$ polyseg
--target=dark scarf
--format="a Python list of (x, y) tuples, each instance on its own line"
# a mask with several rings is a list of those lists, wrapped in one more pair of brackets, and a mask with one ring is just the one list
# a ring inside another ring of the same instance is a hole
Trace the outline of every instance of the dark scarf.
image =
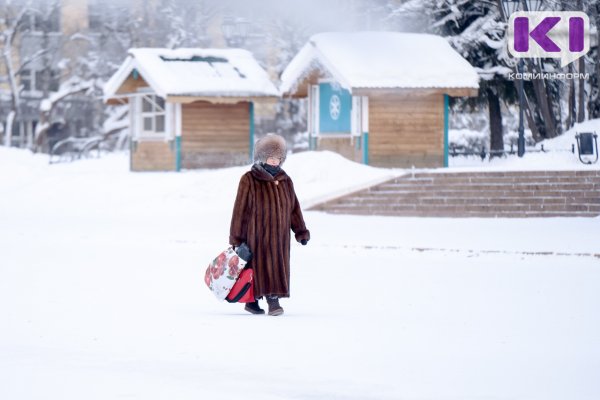
[(266, 163), (261, 163), (261, 165), (270, 175), (274, 177), (275, 175), (281, 171), (281, 167), (279, 166), (273, 166)]

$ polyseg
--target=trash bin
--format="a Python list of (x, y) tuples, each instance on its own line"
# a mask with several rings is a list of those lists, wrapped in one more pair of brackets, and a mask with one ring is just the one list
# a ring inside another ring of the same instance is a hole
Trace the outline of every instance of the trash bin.
[[(598, 162), (598, 157), (597, 134), (590, 132), (583, 132), (575, 135), (577, 142), (579, 157), (580, 161), (585, 164), (592, 164)], [(594, 157), (594, 161), (590, 160)]]

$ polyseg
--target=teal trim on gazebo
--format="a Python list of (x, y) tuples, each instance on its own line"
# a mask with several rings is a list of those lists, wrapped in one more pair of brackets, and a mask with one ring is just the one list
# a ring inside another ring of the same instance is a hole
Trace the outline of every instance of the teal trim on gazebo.
[(136, 143), (130, 135), (129, 138), (129, 149), (130, 147), (129, 170), (132, 171), (133, 171), (133, 162), (134, 152), (136, 151), (137, 147), (137, 141)]
[(369, 133), (364, 131), (363, 136), (363, 162), (365, 165), (369, 165), (369, 153), (368, 149), (369, 139)]
[(255, 134), (254, 117), (254, 106), (253, 102), (249, 102), (249, 137), (250, 135), (249, 142), (249, 147), (250, 163), (254, 162), (254, 138)]
[(310, 136), (309, 139), (309, 149), (312, 150), (316, 150), (317, 148), (317, 137), (315, 136)]
[(176, 155), (175, 153), (176, 166), (176, 170), (178, 173), (181, 169), (181, 136), (176, 136), (175, 139), (175, 147)]
[(449, 167), (449, 162), (448, 158), (449, 156), (449, 96), (446, 94), (444, 94), (444, 167)]

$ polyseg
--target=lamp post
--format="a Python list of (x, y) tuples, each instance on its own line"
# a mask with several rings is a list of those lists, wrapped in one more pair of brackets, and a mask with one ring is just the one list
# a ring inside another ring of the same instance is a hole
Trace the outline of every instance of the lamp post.
[(517, 151), (518, 157), (523, 157), (525, 150), (524, 125), (524, 86), (523, 69), (524, 63), (522, 58), (519, 58), (517, 65), (517, 71), (520, 76), (518, 87), (519, 97), (519, 122), (517, 146), (518, 152)]
[[(519, 58), (517, 62), (517, 72), (520, 77), (517, 85), (519, 100), (519, 126), (517, 146), (518, 148), (518, 156), (522, 158), (525, 153), (524, 120), (524, 81), (523, 77), (524, 67), (524, 63), (523, 58)], [(520, 10), (519, 9), (521, 5), (524, 11), (539, 11), (543, 4), (543, 0), (501, 0), (502, 8), (506, 21), (508, 22), (510, 15)]]

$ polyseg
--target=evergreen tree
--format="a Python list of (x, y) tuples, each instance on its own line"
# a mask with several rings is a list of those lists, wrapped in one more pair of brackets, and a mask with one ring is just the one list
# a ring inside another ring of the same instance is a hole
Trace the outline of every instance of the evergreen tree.
[(590, 119), (600, 118), (600, 1), (590, 2), (588, 9), (588, 14), (595, 27), (596, 38), (590, 41), (595, 44), (586, 58), (588, 60), (590, 68), (589, 71), (590, 72), (588, 110), (588, 115)]
[[(510, 110), (516, 101), (516, 81), (511, 81), (508, 74), (515, 71), (516, 60), (507, 53), (506, 38), (506, 22), (501, 10), (501, 0), (470, 1), (466, 0), (408, 0), (398, 5), (397, 1), (389, 0), (390, 18), (400, 30), (412, 29), (438, 34), (447, 38), (450, 44), (478, 70), (481, 80), (481, 88), (477, 104), (487, 103), (490, 114), (491, 150), (499, 150), (502, 142), (498, 136), (501, 131), (502, 119), (495, 115), (500, 108), (496, 104), (501, 98)], [(594, 47), (588, 55), (567, 68), (572, 72), (595, 71), (590, 80), (576, 82), (536, 79), (525, 82), (525, 115), (535, 141), (554, 137), (564, 131), (563, 124), (565, 118), (568, 126), (584, 119), (585, 99), (589, 102), (589, 115), (600, 115), (600, 95), (598, 89), (598, 77), (600, 73), (598, 62), (598, 48)], [(543, 9), (556, 11), (581, 10), (591, 16), (592, 24), (598, 26), (600, 5), (598, 0), (547, 0)], [(559, 72), (561, 68), (557, 59), (524, 59), (525, 72)], [(470, 102), (458, 101), (459, 106)], [(562, 114), (570, 114), (567, 119)]]

